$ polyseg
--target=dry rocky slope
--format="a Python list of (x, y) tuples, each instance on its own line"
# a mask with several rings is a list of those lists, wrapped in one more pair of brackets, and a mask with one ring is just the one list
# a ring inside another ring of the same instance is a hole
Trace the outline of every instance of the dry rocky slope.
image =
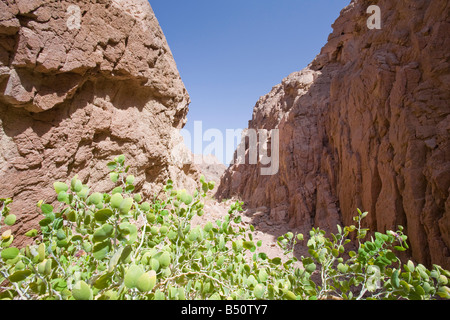
[(147, 197), (152, 197), (170, 177), (181, 187), (192, 188), (198, 180), (198, 173), (194, 166), (182, 164), (179, 156), (173, 154), (173, 147), (183, 141), (177, 130), (185, 125), (190, 100), (178, 72), (172, 55), (162, 31), (147, 0), (54, 1), (18, 0), (1, 0), (0, 5), (0, 197), (12, 197), (14, 201), (12, 209), (20, 222), (16, 229), (19, 236), (37, 223), (36, 202), (41, 199), (50, 202), (55, 199), (52, 183), (57, 180), (65, 181), (76, 174), (95, 191), (109, 191), (114, 186), (109, 181), (106, 163), (119, 154), (125, 154), (138, 188)]
[(217, 185), (220, 181), (221, 177), (227, 168), (215, 155), (210, 154), (208, 155), (192, 155), (197, 168), (205, 177), (206, 181), (214, 181)]
[[(216, 197), (220, 199), (236, 196), (244, 200), (249, 208), (263, 207), (273, 223), (289, 222), (292, 227), (304, 227), (319, 226), (332, 232), (338, 223), (351, 224), (357, 208), (370, 212), (365, 225), (373, 230), (395, 230), (397, 225), (405, 225), (411, 249), (412, 258), (428, 265), (435, 263), (450, 269), (450, 105), (450, 37), (450, 4), (448, 0), (380, 1), (354, 0), (343, 10), (334, 24), (327, 43), (312, 63), (304, 70), (291, 74), (256, 103), (249, 128), (279, 129), (280, 167), (278, 174), (270, 176), (261, 176), (260, 165), (232, 165), (224, 174)], [(375, 3), (381, 10), (381, 29), (368, 29), (366, 8)]]

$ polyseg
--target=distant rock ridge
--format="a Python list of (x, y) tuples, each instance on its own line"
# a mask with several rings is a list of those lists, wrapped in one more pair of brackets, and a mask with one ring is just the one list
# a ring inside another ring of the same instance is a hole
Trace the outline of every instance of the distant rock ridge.
[[(280, 171), (274, 176), (260, 176), (260, 165), (238, 164), (230, 166), (223, 176), (217, 194), (218, 199), (240, 197), (250, 208), (267, 207), (273, 222), (289, 222), (293, 226), (319, 226), (329, 231), (334, 231), (337, 223), (351, 224), (357, 208), (370, 212), (364, 224), (372, 230), (394, 230), (402, 224), (409, 237), (410, 253), (415, 260), (428, 265), (434, 263), (450, 269), (450, 71), (450, 17), (450, 2), (442, 0), (424, 1), (354, 0), (343, 10), (334, 24), (328, 42), (310, 65), (303, 70), (291, 74), (256, 103), (249, 128), (280, 129)], [(381, 29), (369, 29), (367, 8), (375, 3), (381, 10)]]
[(179, 74), (168, 44), (149, 3), (145, 0), (54, 1), (48, 0), (7, 0), (0, 2), (0, 197), (13, 197), (12, 211), (18, 216), (17, 231), (18, 236), (37, 224), (36, 202), (41, 199), (50, 202), (55, 199), (52, 183), (57, 180), (66, 181), (76, 174), (95, 191), (110, 191), (114, 185), (109, 181), (106, 163), (119, 154), (125, 154), (127, 163), (131, 166), (130, 173), (136, 176), (137, 189), (147, 197), (154, 197), (170, 177), (179, 187), (195, 188), (199, 175), (194, 166), (173, 161), (171, 151), (181, 138), (179, 131), (185, 124), (190, 99)]
[(221, 177), (227, 168), (227, 166), (220, 161), (216, 156), (212, 154), (206, 155), (201, 155), (195, 154), (193, 156), (194, 162), (200, 173), (205, 176), (206, 181), (214, 181), (217, 185), (220, 181)]

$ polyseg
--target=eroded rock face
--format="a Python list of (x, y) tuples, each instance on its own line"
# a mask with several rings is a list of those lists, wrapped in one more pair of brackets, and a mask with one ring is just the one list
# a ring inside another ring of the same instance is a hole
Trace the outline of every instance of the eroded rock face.
[(106, 164), (116, 155), (125, 154), (138, 187), (146, 197), (156, 194), (167, 179), (171, 178), (179, 185), (187, 188), (195, 186), (197, 172), (194, 167), (177, 162), (171, 151), (181, 138), (177, 131), (184, 126), (188, 109), (189, 97), (181, 80), (169, 47), (147, 0), (53, 1), (8, 0), (0, 2), (0, 197), (11, 197), (15, 200), (11, 209), (20, 217), (17, 231), (19, 235), (29, 229), (27, 222), (37, 223), (36, 202), (41, 199), (51, 202), (55, 198), (52, 183), (57, 180), (65, 181), (76, 174), (95, 191), (108, 191), (113, 187), (108, 178)]
[(395, 1), (381, 0), (376, 3), (381, 9), (381, 29), (368, 29), (366, 22), (370, 15), (365, 12), (373, 1), (355, 0), (343, 10), (333, 26), (334, 30), (321, 52), (309, 66), (300, 72), (293, 73), (256, 104), (249, 128), (280, 129), (280, 170), (276, 176), (260, 176), (259, 165), (234, 165), (224, 174), (218, 193), (219, 199), (238, 195), (251, 207), (268, 207), (274, 221), (288, 221), (293, 225), (319, 226), (328, 230), (334, 230), (337, 223), (353, 224), (352, 218), (358, 208), (370, 212), (365, 224), (373, 230), (394, 230), (400, 224), (406, 227), (413, 258), (428, 265), (435, 263), (450, 269), (450, 140), (450, 68), (450, 38), (449, 1)]

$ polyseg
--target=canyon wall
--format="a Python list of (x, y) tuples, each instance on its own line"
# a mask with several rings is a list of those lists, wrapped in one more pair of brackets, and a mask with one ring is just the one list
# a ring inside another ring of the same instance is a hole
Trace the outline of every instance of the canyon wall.
[(182, 139), (177, 130), (184, 126), (190, 101), (163, 33), (148, 2), (144, 0), (53, 1), (19, 0), (2, 0), (0, 4), (0, 197), (13, 197), (12, 212), (19, 216), (15, 232), (19, 236), (37, 224), (37, 201), (41, 199), (51, 203), (55, 198), (52, 183), (57, 180), (66, 181), (77, 173), (82, 181), (90, 186), (92, 191), (110, 191), (113, 186), (109, 179), (106, 164), (119, 154), (124, 154), (131, 168), (129, 173), (135, 175), (137, 189), (147, 197), (153, 197), (170, 177), (180, 187), (194, 187), (199, 173), (190, 165), (184, 165), (172, 151)]
[[(369, 212), (365, 225), (373, 230), (395, 230), (398, 225), (403, 225), (408, 236), (412, 258), (427, 265), (435, 263), (450, 269), (450, 102), (450, 17), (450, 4), (447, 0), (380, 1), (354, 0), (343, 10), (333, 26), (333, 31), (319, 55), (302, 71), (292, 73), (256, 103), (249, 129), (279, 129), (279, 171), (276, 175), (263, 176), (260, 172), (262, 165), (236, 164), (230, 167), (223, 176), (217, 195), (219, 199), (236, 196), (244, 200), (249, 208), (266, 207), (273, 222), (288, 222), (293, 226), (319, 226), (333, 232), (337, 223), (351, 224), (357, 208)], [(369, 29), (367, 23), (371, 14), (367, 12), (368, 7), (375, 4), (381, 8), (381, 29)]]

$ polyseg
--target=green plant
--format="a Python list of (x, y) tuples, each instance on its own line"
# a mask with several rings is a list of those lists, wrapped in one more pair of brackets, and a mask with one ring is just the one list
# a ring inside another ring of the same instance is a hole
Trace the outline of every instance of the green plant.
[[(16, 220), (16, 216), (14, 214), (10, 214), (10, 210), (9, 206), (12, 202), (12, 199), (8, 198), (2, 198), (0, 201), (0, 232), (2, 232), (1, 236), (0, 241), (0, 247), (5, 248), (9, 247), (13, 243), (14, 237), (11, 231), (10, 227), (15, 224)], [(2, 231), (2, 224), (3, 222), (8, 229), (4, 231)]]
[[(310, 232), (310, 238), (307, 243), (309, 256), (301, 258), (306, 270), (315, 273), (319, 276), (318, 284), (310, 282), (300, 289), (299, 293), (320, 299), (328, 298), (349, 299), (430, 299), (437, 296), (448, 299), (450, 291), (447, 285), (450, 273), (435, 264), (431, 271), (421, 264), (415, 265), (412, 261), (402, 264), (401, 260), (396, 256), (395, 251), (404, 251), (408, 249), (407, 236), (403, 234), (403, 227), (399, 226), (396, 232), (389, 230), (385, 233), (375, 232), (375, 238), (361, 242), (367, 235), (368, 229), (361, 228), (361, 222), (369, 213), (358, 210), (358, 215), (353, 218), (358, 223), (357, 227), (353, 225), (342, 228), (338, 225), (338, 233), (332, 234), (330, 238), (325, 237), (325, 231), (313, 228)], [(351, 242), (349, 235), (355, 231), (358, 244), (356, 250), (349, 251), (346, 258), (345, 245)]]
[[(60, 300), (125, 299), (320, 299), (335, 297), (344, 299), (387, 298), (425, 299), (437, 296), (449, 298), (448, 280), (449, 272), (437, 266), (431, 271), (410, 262), (403, 266), (392, 250), (407, 249), (406, 236), (400, 231), (374, 234), (376, 238), (360, 243), (366, 236), (367, 230), (361, 228), (360, 222), (367, 213), (357, 215), (358, 227), (338, 227), (339, 232), (328, 238), (323, 230), (313, 229), (308, 240), (309, 256), (301, 258), (302, 267), (293, 253), (296, 244), (303, 239), (303, 235), (288, 233), (278, 239), (279, 246), (285, 250), (285, 256), (271, 259), (258, 249), (263, 243), (253, 241), (253, 226), (245, 226), (241, 220), (242, 202), (234, 202), (224, 218), (201, 225), (193, 225), (193, 216), (204, 214), (203, 198), (215, 185), (201, 177), (201, 188), (192, 194), (184, 190), (175, 190), (170, 179), (164, 187), (165, 195), (146, 202), (139, 193), (135, 193), (134, 176), (130, 175), (123, 156), (119, 156), (107, 165), (110, 170), (109, 178), (118, 185), (109, 193), (92, 192), (76, 175), (69, 183), (55, 182), (54, 187), (59, 203), (57, 208), (40, 201), (38, 205), (44, 217), (39, 221), (40, 231), (31, 230), (25, 235), (36, 238), (32, 244), (20, 249), (12, 246), (12, 236), (10, 228), (2, 234), (0, 268), (0, 299), (55, 299)], [(10, 199), (0, 199), (2, 221), (10, 226), (16, 219), (9, 212)], [(349, 235), (356, 230), (359, 244), (358, 250), (346, 252), (345, 246), (350, 242)]]

